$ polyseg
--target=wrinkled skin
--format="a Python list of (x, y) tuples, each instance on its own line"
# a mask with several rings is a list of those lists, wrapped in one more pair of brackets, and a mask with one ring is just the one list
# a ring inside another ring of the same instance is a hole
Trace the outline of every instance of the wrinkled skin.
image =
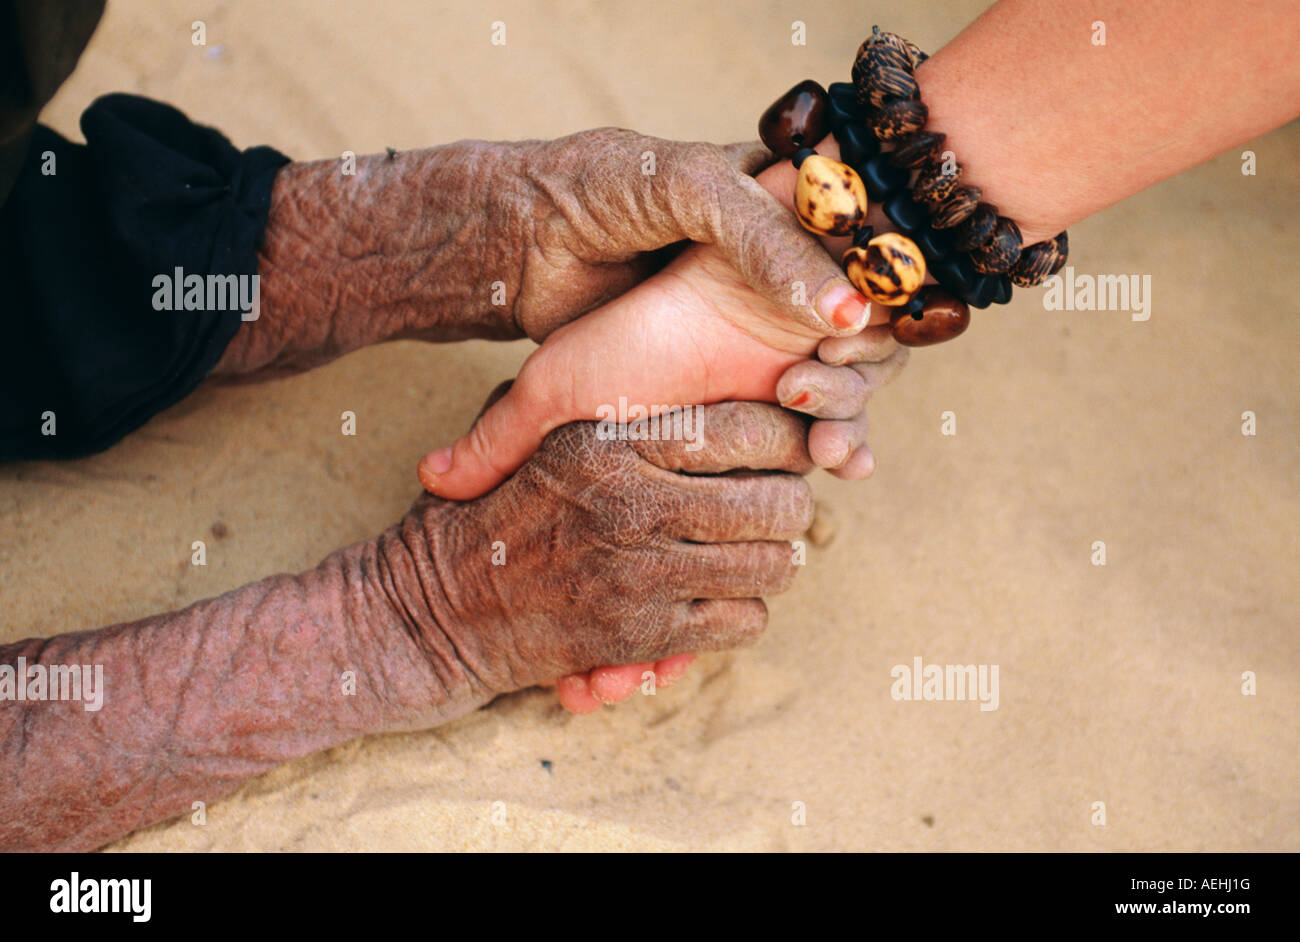
[[(781, 403), (817, 418), (806, 433), (811, 458), (839, 478), (869, 477), (876, 462), (867, 444), (866, 400), (898, 372), (906, 358), (882, 325), (856, 333), (844, 325), (865, 312), (834, 261), (795, 221), (789, 211), (794, 172), (786, 162), (764, 172), (765, 187), (748, 177), (772, 159), (761, 145), (717, 146), (666, 141), (615, 129), (599, 129), (548, 142), (499, 143), (467, 141), (425, 150), (358, 158), (356, 176), (342, 176), (337, 160), (292, 164), (278, 174), (258, 270), (262, 277), (262, 317), (242, 326), (213, 375), (219, 379), (253, 381), (307, 369), (372, 343), (401, 338), (446, 341), (474, 337), (543, 339), (660, 266), (666, 256), (656, 250), (688, 237), (713, 243), (691, 250), (713, 261), (706, 270), (717, 276), (693, 290), (713, 307), (724, 298), (738, 308), (724, 325), (734, 327), (756, 312), (766, 338), (791, 333), (802, 356), (816, 348), (823, 362), (795, 357), (785, 374), (772, 373), (767, 381)], [(561, 684), (565, 705), (595, 708), (587, 680), (605, 701), (628, 695), (628, 671)], [(793, 305), (790, 286), (802, 281), (811, 303), (838, 299), (824, 314), (812, 305)], [(548, 419), (518, 457), (521, 461), (558, 421)], [(643, 333), (652, 347), (671, 335), (650, 323)], [(480, 480), (445, 496), (467, 497), (486, 489)], [(729, 394), (741, 398), (772, 398), (771, 388), (756, 397), (735, 386)], [(642, 174), (646, 153), (655, 156), (655, 174)], [(660, 677), (685, 669), (679, 658)], [(743, 356), (727, 369), (747, 369)], [(834, 155), (829, 138), (819, 148)]]
[[(817, 308), (833, 286), (864, 303), (838, 266), (751, 177), (773, 158), (760, 143), (719, 146), (706, 143), (668, 141), (621, 129), (603, 128), (536, 145), (526, 153), (519, 181), (527, 187), (526, 210), (531, 232), (521, 280), (513, 307), (515, 323), (529, 336), (540, 341), (556, 328), (621, 294), (646, 277), (663, 259), (643, 254), (685, 239), (713, 245), (722, 259), (771, 306), (783, 326), (797, 325), (813, 336), (844, 335), (857, 325), (861, 302), (850, 319), (834, 323), (831, 312)], [(807, 303), (794, 303), (790, 284), (803, 280)]]
[[(355, 174), (343, 174), (338, 160), (292, 163), (277, 174), (259, 262), (262, 317), (242, 325), (213, 375), (246, 381), (299, 372), (375, 342), (404, 338), (444, 342), (472, 337), (506, 339), (528, 336), (538, 340), (630, 288), (664, 263), (664, 249), (688, 239), (710, 243), (785, 320), (813, 336), (848, 335), (864, 315), (865, 302), (835, 263), (748, 174), (771, 157), (759, 144), (720, 146), (665, 140), (605, 127), (552, 141), (495, 142), (465, 141), (423, 150), (357, 158)], [(805, 284), (805, 303), (795, 303), (791, 282)], [(655, 173), (641, 172), (652, 154)]]
[[(680, 442), (609, 442), (597, 440), (595, 425), (577, 422), (553, 431), (537, 454), (506, 483), (482, 498), (464, 504), (422, 496), (402, 527), (403, 539), (427, 537), (434, 559), (455, 561), (454, 575), (427, 604), (440, 636), (447, 637), (485, 688), (498, 694), (606, 664), (652, 663), (681, 652), (727, 649), (753, 641), (765, 626), (766, 610), (760, 596), (786, 591), (795, 572), (791, 544), (811, 523), (813, 498), (801, 474), (811, 468), (804, 443), (805, 423), (789, 413), (757, 403), (728, 403), (710, 407), (703, 416), (705, 447), (692, 453)], [(735, 468), (783, 469), (797, 473), (714, 477), (701, 474)], [(492, 565), (493, 544), (504, 545), (505, 565)]]
[[(6, 701), (0, 709), (0, 850), (89, 850), (162, 819), (189, 812), (193, 800), (214, 801), (280, 763), (341, 744), (360, 734), (437, 727), (507, 692), (606, 663), (661, 660), (676, 651), (724, 649), (755, 640), (767, 616), (758, 594), (784, 590), (794, 573), (789, 542), (809, 525), (813, 505), (807, 484), (806, 420), (772, 406), (734, 402), (708, 409), (704, 415), (705, 446), (690, 453), (683, 442), (637, 443), (599, 441), (593, 424), (572, 424), (554, 432), (518, 475), (482, 499), (458, 504), (423, 495), (399, 523), (373, 539), (338, 550), (306, 573), (277, 575), (178, 611), (109, 627), (1, 646), (0, 663), (99, 664), (110, 684), (101, 712), (87, 712), (75, 701)], [(506, 546), (506, 565), (491, 565), (495, 540)], [(784, 470), (708, 476), (734, 467)], [(340, 688), (343, 670), (356, 674), (352, 693)]]
[[(483, 499), (457, 504), (422, 495), (398, 525), (328, 556), (308, 572), (273, 576), (175, 612), (90, 631), (0, 646), (0, 664), (101, 664), (110, 687), (100, 712), (87, 712), (77, 702), (30, 700), (0, 706), (0, 850), (88, 850), (230, 793), (256, 774), (363, 734), (436, 727), (509, 691), (606, 663), (659, 659), (680, 650), (708, 651), (755, 641), (767, 617), (759, 595), (784, 590), (795, 573), (788, 541), (807, 528), (813, 506), (807, 482), (806, 420), (767, 404), (732, 403), (706, 409), (703, 450), (687, 452), (684, 442), (602, 442), (590, 423), (557, 430), (516, 476)], [(493, 566), (493, 540), (506, 544), (506, 565)], [(342, 670), (355, 672), (355, 691), (341, 690)], [(707, 476), (734, 467), (777, 471)]]
[[(452, 445), (428, 455), (418, 468), (421, 481), (430, 492), (456, 499), (473, 498), (499, 483), (525, 460), (549, 430), (565, 422), (595, 418), (620, 399), (643, 405), (712, 403), (731, 399), (775, 401), (832, 422), (848, 422), (860, 416), (869, 393), (895, 374), (907, 358), (890, 335), (888, 308), (868, 308), (863, 312), (871, 325), (851, 336), (829, 338), (790, 317), (755, 290), (717, 245), (693, 244), (664, 269), (598, 309), (553, 331), (525, 363), (513, 388)], [(864, 422), (818, 429), (814, 459), (848, 477), (866, 477), (874, 467), (863, 440)], [(778, 207), (789, 204), (793, 169), (787, 161), (763, 171), (753, 185), (770, 190), (767, 202)], [(825, 240), (830, 253), (805, 239), (827, 261), (847, 247), (848, 239)], [(840, 368), (810, 361), (823, 343)], [(841, 368), (855, 358), (874, 365), (871, 369)], [(792, 214), (782, 207), (791, 225), (797, 225)]]

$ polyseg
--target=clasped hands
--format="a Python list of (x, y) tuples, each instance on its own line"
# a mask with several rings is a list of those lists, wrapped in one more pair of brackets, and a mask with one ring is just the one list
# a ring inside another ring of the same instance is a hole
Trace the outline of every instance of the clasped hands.
[[(836, 261), (848, 240), (816, 240), (797, 224), (790, 205), (795, 172), (787, 161), (754, 174), (773, 160), (762, 145), (718, 146), (662, 141), (623, 130), (601, 129), (546, 143), (516, 145), (519, 172), (500, 183), (503, 218), (514, 221), (524, 252), (509, 294), (510, 319), (520, 332), (540, 342), (506, 392), (495, 396), (467, 434), (419, 462), (419, 479), (430, 493), (455, 502), (478, 498), (524, 467), (548, 435), (568, 423), (599, 418), (621, 399), (648, 408), (732, 402), (778, 402), (815, 420), (790, 424), (775, 409), (707, 410), (704, 436), (732, 440), (740, 417), (785, 461), (736, 453), (734, 467), (763, 467), (803, 473), (815, 464), (846, 480), (864, 478), (874, 469), (864, 409), (870, 395), (900, 370), (908, 354), (890, 336), (886, 311), (875, 312), (845, 278)], [(678, 678), (698, 650), (729, 645), (760, 632), (767, 613), (759, 596), (784, 589), (793, 575), (790, 544), (811, 502), (801, 480), (798, 517), (675, 536), (703, 542), (681, 566), (653, 567), (656, 579), (677, 580), (694, 607), (694, 629), (686, 634), (623, 597), (612, 608), (641, 623), (638, 632), (677, 638), (672, 656), (648, 662), (630, 649), (606, 667), (594, 650), (591, 666), (558, 680), (559, 699), (570, 710), (583, 713), (630, 696), (652, 670), (660, 687)], [(547, 557), (561, 543), (605, 536), (552, 534), (552, 545), (511, 546), (503, 533), (483, 532), (484, 544), (504, 547), (507, 568), (524, 552), (541, 554), (543, 579)], [(587, 556), (593, 584), (571, 586), (575, 596), (610, 590), (596, 574), (615, 562), (600, 551)], [(615, 530), (662, 507), (628, 505), (626, 518), (607, 521)], [(519, 584), (503, 571), (486, 580), (514, 592)], [(666, 261), (663, 250), (685, 240), (694, 242)], [(721, 477), (715, 490), (753, 488)], [(688, 450), (671, 448), (674, 464), (690, 461)], [(711, 470), (726, 470), (711, 449), (705, 462)], [(680, 500), (701, 482), (681, 480)], [(646, 594), (643, 586), (626, 584), (628, 595)], [(830, 139), (821, 150), (835, 155)]]

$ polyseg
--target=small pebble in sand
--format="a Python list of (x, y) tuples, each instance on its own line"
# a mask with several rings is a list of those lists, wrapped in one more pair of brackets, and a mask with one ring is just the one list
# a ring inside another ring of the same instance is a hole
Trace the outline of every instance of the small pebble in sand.
[(816, 547), (824, 547), (829, 545), (835, 537), (836, 527), (832, 510), (826, 503), (819, 501), (815, 503), (814, 519), (808, 531), (809, 540)]

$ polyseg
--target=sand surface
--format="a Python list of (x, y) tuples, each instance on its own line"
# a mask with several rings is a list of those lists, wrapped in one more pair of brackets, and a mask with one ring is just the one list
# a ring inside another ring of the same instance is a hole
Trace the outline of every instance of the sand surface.
[[(1149, 273), (1154, 313), (1142, 324), (1123, 313), (1045, 312), (1038, 290), (1021, 290), (1010, 307), (981, 312), (961, 342), (917, 353), (905, 374), (873, 406), (877, 477), (854, 486), (818, 473), (812, 484), (838, 524), (834, 542), (812, 554), (793, 592), (772, 602), (770, 631), (756, 649), (704, 658), (677, 688), (584, 718), (565, 715), (550, 692), (525, 691), (433, 732), (365, 739), (277, 770), (209, 809), (206, 827), (185, 820), (139, 832), (115, 850), (729, 849), (1030, 850), (1300, 850), (1297, 423), (1300, 310), (1294, 295), (1300, 125), (1253, 142), (1259, 174), (1244, 177), (1235, 151), (1074, 228), (1071, 261), (1080, 273)], [(239, 2), (130, 4), (117, 1), (45, 119), (68, 135), (93, 95), (127, 90), (167, 100), (247, 146), (267, 142), (300, 159), (424, 146), (455, 139), (553, 136), (609, 123), (676, 138), (747, 139), (768, 101), (799, 79), (841, 80), (873, 20), (936, 49), (984, 4), (703, 2), (424, 3)], [(336, 547), (372, 535), (401, 515), (415, 493), (414, 460), (466, 427), (491, 386), (515, 371), (529, 344), (400, 345), (368, 349), (307, 375), (251, 388), (204, 388), (105, 454), (69, 464), (34, 463), (0, 468), (0, 588), (3, 641), (97, 626), (183, 606), (269, 574), (307, 568)], [(1000, 666), (1000, 708), (891, 700), (892, 665), (929, 662)], [(209, 541), (207, 568), (189, 565), (192, 540)], [(190, 22), (205, 15), (208, 47), (190, 45)], [(337, 434), (342, 410), (357, 412), (357, 437)], [(807, 21), (808, 46), (790, 45), (795, 16)], [(507, 45), (490, 45), (491, 21), (507, 23)], [(1258, 695), (1242, 696), (1242, 671), (1257, 672)], [(1106, 541), (1108, 565), (1091, 565), (1094, 540)], [(1245, 410), (1257, 414), (1258, 435), (1240, 433)], [(941, 435), (943, 412), (956, 413), (957, 435)], [(1090, 823), (1095, 801), (1106, 802), (1106, 826)], [(793, 802), (806, 806), (806, 826), (791, 824)], [(496, 801), (505, 802), (506, 825), (491, 823)]]

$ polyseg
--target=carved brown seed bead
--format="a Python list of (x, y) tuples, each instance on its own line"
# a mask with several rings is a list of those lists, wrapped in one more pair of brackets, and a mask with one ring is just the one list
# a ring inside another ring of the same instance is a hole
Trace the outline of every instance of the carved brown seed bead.
[(962, 166), (955, 162), (948, 168), (941, 162), (931, 162), (921, 168), (913, 186), (912, 195), (915, 200), (924, 204), (932, 210), (945, 200), (956, 188), (962, 173)]
[(1069, 251), (1068, 232), (1062, 232), (1052, 240), (1056, 243), (1057, 258), (1049, 272), (1049, 276), (1057, 273), (1067, 260)]
[(996, 206), (985, 203), (979, 203), (975, 211), (955, 229), (954, 247), (960, 251), (969, 252), (983, 245), (991, 239), (998, 219)]
[(1022, 250), (1022, 237), (1017, 224), (1012, 220), (999, 216), (991, 239), (985, 244), (972, 251), (970, 257), (975, 270), (984, 274), (1005, 274), (1016, 262)]
[(1013, 283), (1023, 287), (1031, 287), (1042, 283), (1048, 276), (1057, 258), (1055, 239), (1033, 244), (1024, 248), (1020, 256), (1008, 273)]
[(874, 76), (879, 70), (888, 67), (911, 71), (911, 58), (905, 49), (886, 43), (875, 42), (869, 37), (860, 47), (851, 70), (851, 76), (856, 90), (859, 103), (864, 104), (868, 103), (870, 88)]
[(842, 263), (850, 280), (858, 290), (877, 303), (888, 306), (904, 305), (921, 286), (925, 278), (926, 268), (924, 256), (915, 242), (900, 233), (890, 232), (875, 236), (864, 247), (852, 246), (843, 254)]
[(893, 66), (886, 66), (871, 74), (868, 84), (868, 100), (873, 107), (880, 108), (895, 99), (913, 99), (918, 97), (919, 91), (917, 84), (910, 71)]
[(914, 43), (907, 39), (903, 39), (904, 46), (907, 49), (913, 70), (928, 59), (928, 55), (919, 49)]
[(894, 150), (890, 153), (889, 160), (892, 165), (901, 168), (916, 168), (938, 157), (945, 135), (939, 132), (923, 130), (899, 140)]
[(896, 100), (871, 114), (868, 119), (868, 124), (878, 139), (883, 142), (896, 140), (921, 130), (925, 125), (928, 115), (928, 109), (920, 100)]
[(827, 93), (816, 81), (806, 80), (796, 85), (774, 102), (761, 116), (758, 128), (763, 143), (779, 158), (790, 157), (800, 146), (814, 146), (827, 135)]
[(982, 192), (977, 186), (959, 186), (932, 211), (930, 223), (933, 229), (947, 229), (958, 225), (967, 219), (976, 211)]
[(870, 73), (886, 66), (891, 66), (910, 71), (912, 67), (912, 57), (905, 40), (893, 33), (873, 29), (873, 35), (868, 37), (859, 47), (854, 66), (855, 72)]
[(865, 222), (868, 204), (865, 186), (856, 172), (845, 164), (824, 156), (814, 154), (805, 158), (799, 166), (795, 192), (795, 208), (797, 217), (804, 228), (818, 235), (845, 236)]
[(873, 26), (873, 36), (868, 38), (868, 43), (873, 43), (878, 47), (896, 50), (906, 56), (910, 68), (911, 54), (910, 45), (908, 41), (899, 35), (888, 31), (880, 30), (878, 26)]
[(1023, 249), (1020, 257), (1009, 273), (1009, 277), (1016, 285), (1027, 287), (1039, 285), (1047, 278), (1057, 273), (1064, 264), (1068, 255), (1068, 233), (1062, 232), (1052, 239), (1033, 244)]
[(905, 346), (925, 346), (943, 342), (962, 334), (969, 324), (969, 306), (938, 286), (932, 285), (922, 288), (916, 299), (922, 302), (920, 310), (914, 313), (907, 307), (893, 312), (891, 319), (891, 334), (897, 342)]

